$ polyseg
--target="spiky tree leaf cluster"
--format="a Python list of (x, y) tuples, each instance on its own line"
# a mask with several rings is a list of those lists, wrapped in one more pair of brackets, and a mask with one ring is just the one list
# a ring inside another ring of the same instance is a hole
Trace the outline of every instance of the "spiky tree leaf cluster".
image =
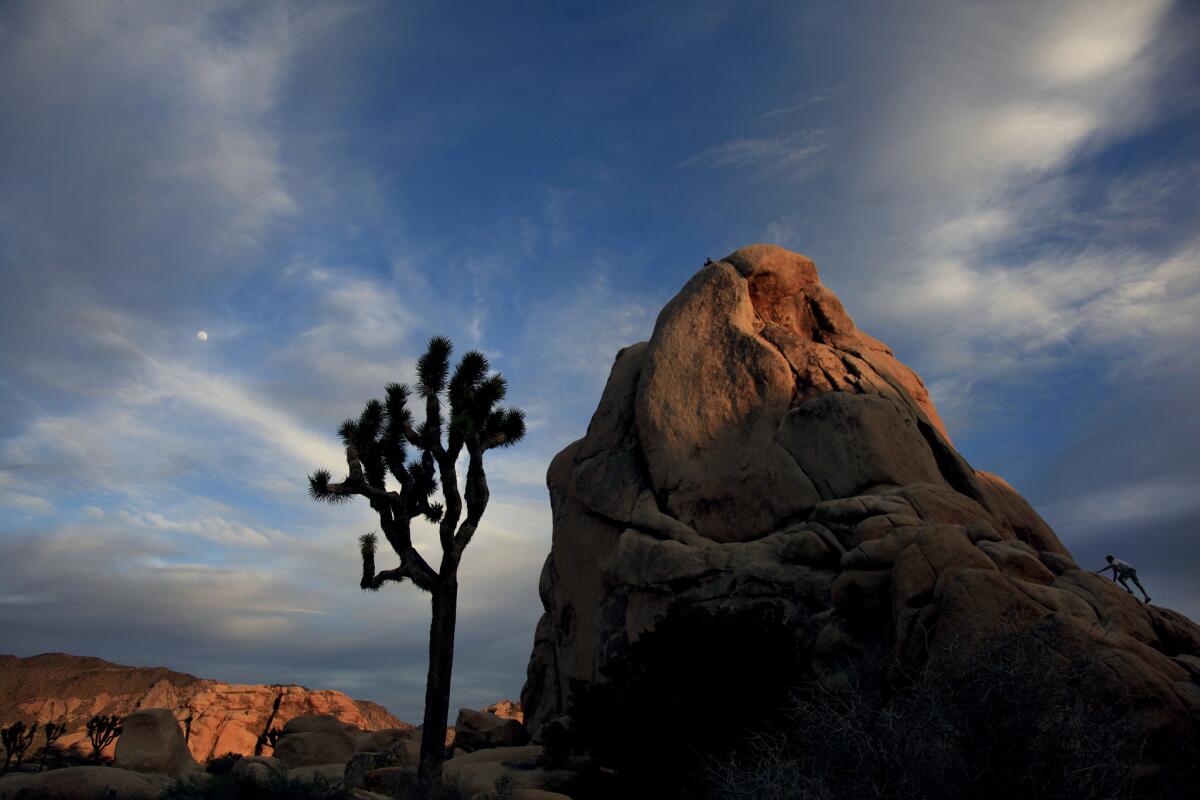
[[(378, 590), (385, 582), (409, 580), (424, 591), (432, 591), (438, 573), (411, 544), (411, 520), (421, 516), (439, 527), (444, 563), (447, 555), (455, 568), (487, 504), (486, 482), (483, 476), (483, 453), (494, 448), (512, 446), (525, 435), (525, 418), (521, 409), (499, 407), (508, 392), (504, 377), (491, 373), (487, 358), (477, 350), (466, 353), (450, 374), (451, 342), (441, 336), (431, 339), (425, 353), (418, 359), (416, 392), (406, 384), (390, 383), (385, 389), (385, 400), (369, 399), (359, 417), (346, 419), (337, 430), (346, 452), (348, 476), (335, 484), (329, 471), (321, 468), (309, 475), (309, 493), (314, 500), (332, 503), (346, 502), (356, 496), (366, 498), (378, 515), (383, 534), (401, 561), (397, 568), (377, 573), (375, 566), (378, 537), (373, 533), (358, 538), (364, 571), (359, 585), (365, 590)], [(466, 518), (462, 519), (463, 503), (457, 484), (456, 463), (464, 448), (469, 456), (466, 489)], [(424, 417), (418, 425), (409, 406), (414, 401), (423, 407)], [(441, 487), (445, 503), (431, 499)], [(442, 412), (448, 406), (449, 420)]]
[[(486, 451), (516, 444), (525, 435), (525, 415), (519, 408), (502, 406), (508, 390), (504, 377), (492, 372), (486, 356), (477, 351), (466, 352), (451, 371), (452, 343), (443, 336), (432, 337), (416, 365), (416, 387), (394, 383), (386, 386), (384, 400), (369, 400), (358, 417), (345, 420), (337, 430), (346, 452), (347, 477), (336, 483), (328, 470), (318, 469), (309, 476), (309, 493), (314, 500), (338, 504), (359, 496), (366, 499), (378, 516), (381, 532), (399, 561), (398, 567), (377, 571), (378, 538), (374, 532), (360, 536), (358, 542), (362, 562), (361, 589), (376, 592), (384, 583), (409, 581), (432, 596), (430, 660), (420, 774), (425, 783), (440, 777), (444, 743), (437, 732), (445, 730), (453, 652), (458, 566), (488, 504), (489, 493), (483, 461)], [(412, 544), (411, 521), (420, 517), (438, 526), (441, 554), (436, 570)], [(459, 458), (467, 454), (467, 473), (461, 494), (457, 472)], [(441, 501), (433, 499), (440, 488)]]

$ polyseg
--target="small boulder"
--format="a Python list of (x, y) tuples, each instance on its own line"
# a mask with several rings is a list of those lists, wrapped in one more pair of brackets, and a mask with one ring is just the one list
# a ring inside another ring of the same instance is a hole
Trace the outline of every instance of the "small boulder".
[(362, 752), (355, 754), (346, 765), (343, 775), (343, 784), (346, 789), (352, 791), (362, 787), (367, 774), (380, 769), (394, 767), (402, 767), (412, 771), (417, 761), (411, 757), (405, 741), (401, 740), (394, 743), (390, 749), (384, 752)]
[(341, 786), (345, 766), (341, 763), (330, 763), (296, 768), (289, 770), (288, 778), (303, 782), (323, 781), (328, 786)]
[(255, 756), (249, 756), (241, 759), (233, 765), (231, 773), (239, 783), (262, 787), (267, 786), (285, 777), (288, 772), (288, 767), (282, 760), (273, 757)]
[(141, 709), (124, 717), (122, 724), (123, 730), (115, 748), (114, 767), (144, 773), (156, 773), (178, 777), (202, 770), (191, 754), (181, 728), (172, 711), (164, 708)]
[(538, 746), (495, 748), (456, 756), (444, 763), (444, 776), (447, 781), (458, 785), (463, 794), (468, 797), (492, 791), (499, 779), (509, 778), (519, 797), (524, 792), (534, 790), (550, 792), (569, 792), (577, 777), (576, 772), (559, 769), (546, 769), (539, 766), (543, 756), (543, 748)]
[(524, 719), (523, 711), (520, 703), (509, 700), (502, 700), (488, 706), (482, 711), (493, 714), (503, 719), (513, 719), (523, 723)]
[(337, 763), (343, 765), (350, 760), (357, 750), (354, 736), (346, 730), (344, 724), (333, 717), (308, 716), (291, 719), (283, 728), (283, 736), (274, 748), (273, 755), (292, 769)]
[(417, 779), (416, 775), (410, 768), (402, 767), (384, 767), (366, 773), (363, 777), (362, 789), (390, 797), (399, 797), (406, 796), (416, 784)]
[(506, 719), (486, 711), (482, 712), (469, 709), (461, 709), (455, 722), (454, 746), (467, 752), (496, 747), (517, 747), (527, 744), (531, 738), (524, 727), (517, 719)]
[(392, 747), (398, 744), (404, 744), (410, 752), (416, 752), (414, 746), (419, 748), (420, 732), (416, 729), (400, 729), (385, 729), (374, 731), (365, 731), (358, 733), (350, 733), (355, 743), (355, 749), (358, 754), (367, 752), (382, 753), (389, 751)]

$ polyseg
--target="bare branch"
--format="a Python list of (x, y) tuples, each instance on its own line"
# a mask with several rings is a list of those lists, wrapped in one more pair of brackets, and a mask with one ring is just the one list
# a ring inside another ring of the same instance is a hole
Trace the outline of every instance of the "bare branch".
[(407, 579), (420, 589), (427, 592), (432, 592), (434, 584), (419, 573), (402, 565), (402, 566), (375, 574), (369, 582), (364, 577), (363, 590), (376, 591), (385, 583), (391, 581), (399, 583)]
[(453, 538), (452, 548), (456, 558), (460, 558), (475, 532), (489, 502), (490, 493), (483, 465), (483, 454), (484, 450), (477, 437), (472, 436), (467, 439), (466, 445), (469, 453), (468, 470), (465, 491), (466, 498), (467, 516)]

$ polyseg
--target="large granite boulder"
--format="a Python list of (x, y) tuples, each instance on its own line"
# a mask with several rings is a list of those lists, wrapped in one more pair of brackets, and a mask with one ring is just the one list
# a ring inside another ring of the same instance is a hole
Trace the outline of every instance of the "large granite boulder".
[(201, 771), (200, 767), (189, 751), (183, 732), (172, 711), (166, 708), (151, 708), (137, 711), (126, 716), (122, 722), (123, 731), (116, 745), (114, 763), (117, 768), (138, 772), (163, 774), (177, 777)]
[(884, 684), (897, 671), (943, 670), (950, 675), (976, 653), (1014, 632), (1037, 631), (1068, 661), (1095, 664), (1106, 678), (1084, 688), (1099, 705), (1121, 698), (1152, 744), (1200, 735), (1200, 627), (1175, 612), (1143, 604), (1101, 577), (1080, 570), (1044, 519), (1004, 480), (972, 468), (954, 448), (920, 378), (879, 341), (858, 329), (834, 294), (821, 284), (812, 261), (777, 247), (754, 244), (700, 270), (662, 311), (650, 340), (620, 351), (586, 435), (557, 454), (547, 473), (553, 516), (553, 544), (539, 583), (545, 613), (538, 623), (522, 703), (530, 731), (570, 709), (572, 682), (596, 683), (628, 653), (630, 644), (679, 607), (738, 610), (767, 607), (801, 632), (806, 667), (797, 681), (851, 671), (858, 685)]

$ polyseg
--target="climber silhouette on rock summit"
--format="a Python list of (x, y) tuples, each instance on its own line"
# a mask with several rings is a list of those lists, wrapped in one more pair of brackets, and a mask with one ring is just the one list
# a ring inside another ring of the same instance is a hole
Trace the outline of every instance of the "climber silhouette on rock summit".
[(1108, 565), (1096, 571), (1098, 575), (1110, 570), (1113, 572), (1113, 582), (1119, 582), (1128, 593), (1133, 594), (1126, 581), (1131, 580), (1143, 594), (1145, 603), (1149, 603), (1151, 599), (1137, 578), (1135, 566), (1107, 554), (1106, 558)]

